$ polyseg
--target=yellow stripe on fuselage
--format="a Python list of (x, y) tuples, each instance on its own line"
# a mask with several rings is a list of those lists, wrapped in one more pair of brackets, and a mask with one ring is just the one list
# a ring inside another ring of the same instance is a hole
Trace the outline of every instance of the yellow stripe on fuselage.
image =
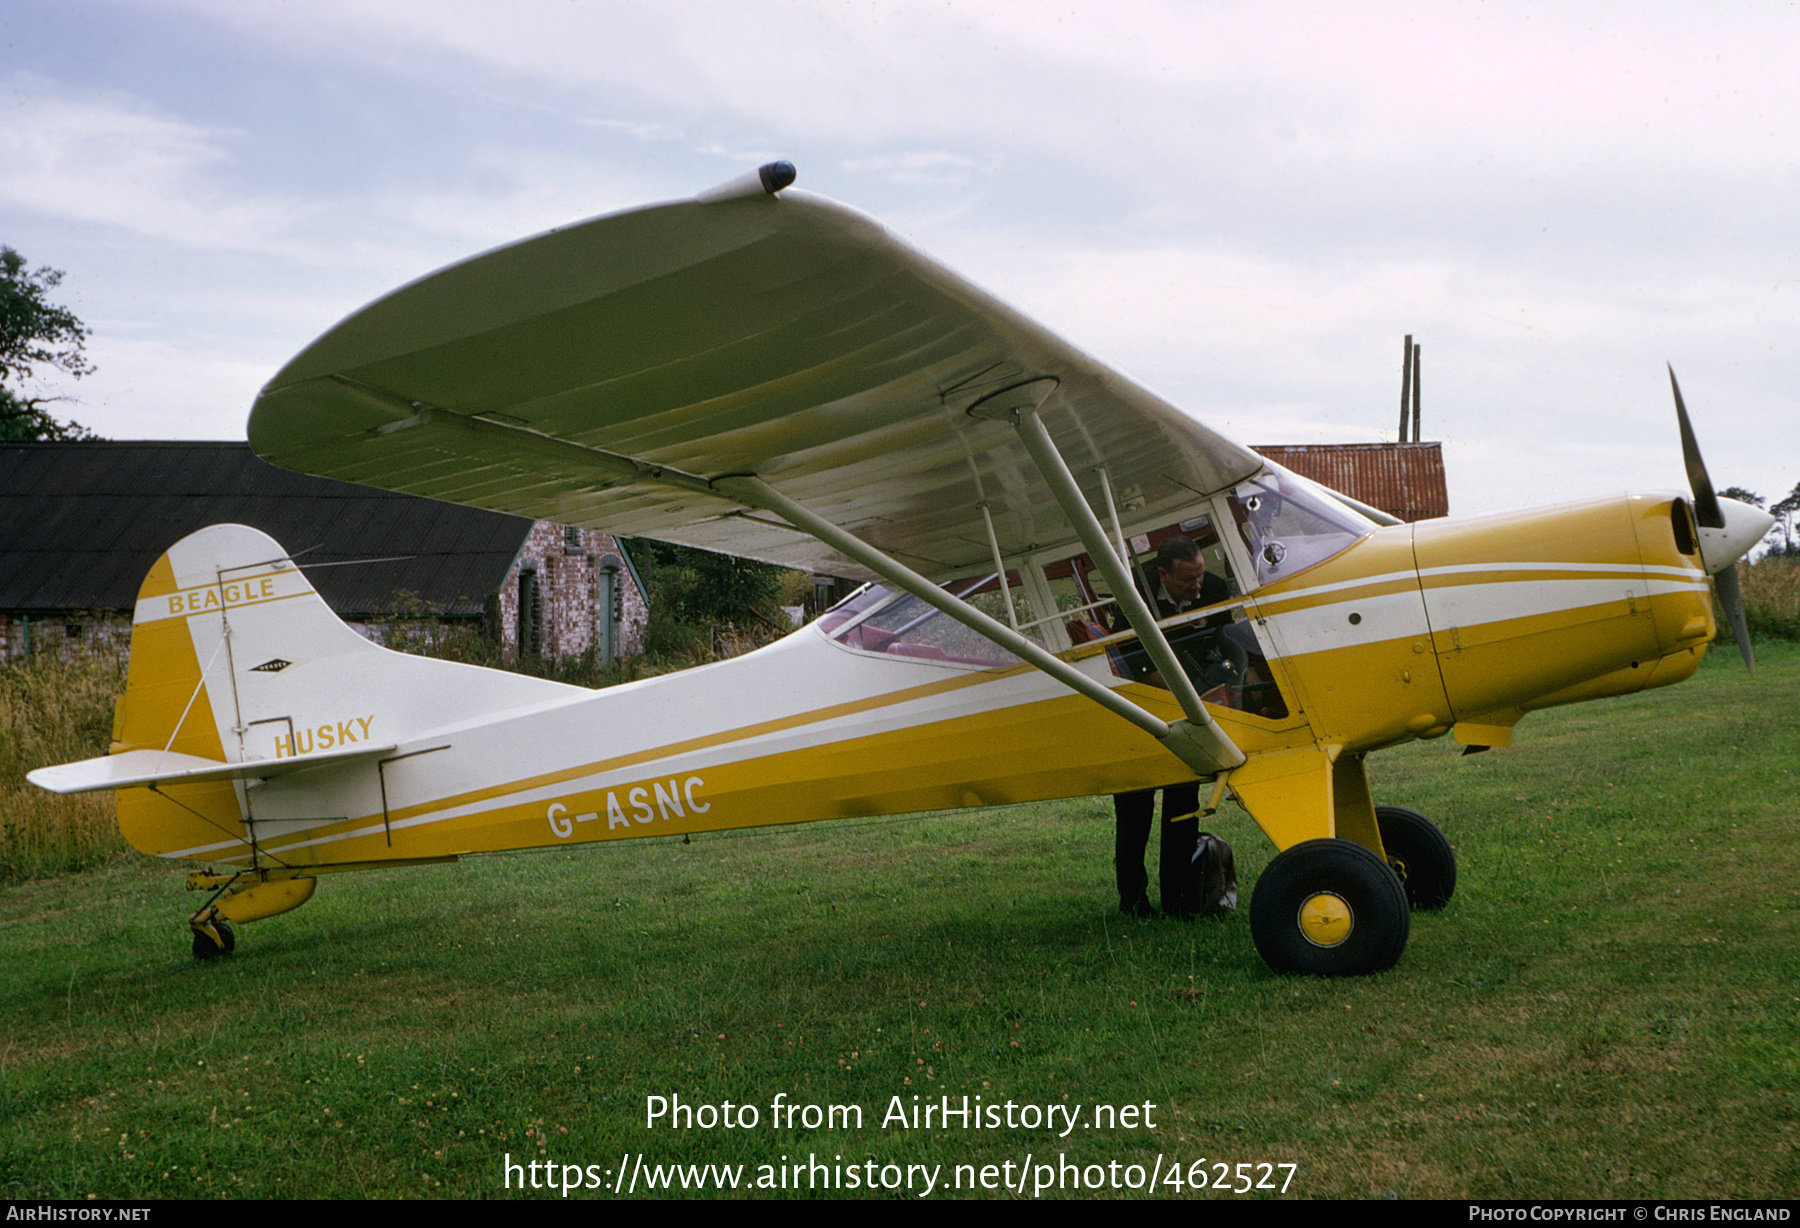
[[(356, 803), (353, 817), (270, 827), (262, 848), (277, 860), (301, 865), (405, 858), (1104, 793), (1185, 779), (1188, 772), (1150, 737), (1023, 666), (979, 672), (874, 658), (819, 639), (794, 650), (785, 671), (817, 670), (818, 652), (861, 658), (864, 665), (832, 675), (841, 701), (663, 741), (645, 727), (636, 747), (547, 770), (557, 754), (518, 740), (541, 712), (409, 741), (408, 748), (442, 753), (399, 760), (383, 780), (394, 796), (386, 812)], [(1518, 708), (1585, 687), (1609, 694), (1692, 669), (1693, 605), (1705, 592), (1704, 574), (1678, 553), (1636, 559), (1635, 527), (1614, 501), (1562, 515), (1568, 557), (1498, 556), (1506, 535), (1494, 521), (1477, 523), (1470, 551), (1445, 527), (1432, 528), (1417, 571), (1413, 529), (1382, 530), (1337, 557), (1241, 599), (1246, 613), (1275, 647), (1269, 661), (1292, 715), (1279, 722), (1215, 708), (1234, 740), (1250, 755), (1318, 743), (1357, 752), (1414, 736), (1434, 736), (1464, 717)], [(788, 673), (741, 671), (731, 662), (687, 688), (604, 692), (547, 712), (591, 743), (633, 719), (640, 700), (661, 704), (645, 721), (679, 730), (684, 714), (712, 713), (706, 694), (759, 694), (744, 679), (769, 681)], [(1136, 683), (1122, 683), (1120, 691), (1168, 720), (1180, 716), (1170, 695)], [(854, 699), (861, 686), (892, 685), (889, 669), (932, 680)], [(242, 848), (218, 843), (166, 855), (246, 857)], [(1657, 668), (1675, 631), (1685, 627), (1680, 663)], [(1101, 645), (1066, 653), (1101, 672)], [(518, 774), (493, 786), (482, 754)], [(1528, 546), (1556, 535), (1526, 533)]]
[[(1074, 695), (958, 715), (775, 753), (747, 749), (736, 757), (693, 766), (693, 753), (747, 741), (778, 728), (827, 723), (851, 707), (864, 711), (989, 680), (979, 677), (909, 689), (879, 700), (845, 705), (537, 776), (396, 810), (391, 814), (392, 847), (380, 815), (366, 816), (264, 844), (264, 852), (287, 864), (308, 864), (484, 851), (557, 843), (557, 827), (572, 824), (574, 842), (997, 804), (1117, 791), (1188, 779), (1191, 773), (1152, 738)], [(655, 764), (657, 770), (619, 782), (619, 771)], [(205, 850), (189, 849), (171, 856), (200, 856)], [(609, 776), (614, 780), (581, 787), (579, 783)], [(553, 822), (550, 805), (564, 808)]]

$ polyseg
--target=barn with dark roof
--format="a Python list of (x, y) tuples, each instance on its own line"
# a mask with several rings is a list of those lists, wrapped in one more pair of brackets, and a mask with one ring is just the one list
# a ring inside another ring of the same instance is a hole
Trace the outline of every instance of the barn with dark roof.
[(154, 561), (179, 538), (213, 523), (240, 523), (265, 531), (287, 549), (334, 611), (374, 638), (397, 619), (477, 625), (509, 650), (563, 657), (593, 652), (604, 662), (640, 651), (647, 610), (641, 583), (625, 550), (612, 535), (402, 495), (276, 469), (254, 456), (245, 442), (0, 443), (0, 661), (79, 637), (124, 635), (141, 581)]

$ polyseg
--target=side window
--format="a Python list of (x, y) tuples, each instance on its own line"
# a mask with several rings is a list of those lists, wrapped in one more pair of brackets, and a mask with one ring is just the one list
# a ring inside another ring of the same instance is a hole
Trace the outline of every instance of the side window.
[[(1289, 710), (1275, 683), (1264, 652), (1241, 606), (1242, 591), (1210, 515), (1201, 515), (1130, 539), (1132, 577), (1160, 623), (1178, 661), (1206, 703), (1274, 719), (1285, 717)], [(1074, 645), (1103, 641), (1110, 669), (1118, 677), (1166, 688), (1166, 683), (1130, 627), (1105, 578), (1086, 553), (1046, 565), (1045, 576)], [(1166, 579), (1158, 564), (1166, 543), (1170, 554), (1181, 559)], [(1184, 557), (1177, 538), (1191, 542), (1195, 557)], [(1195, 562), (1203, 566), (1203, 575), (1194, 571)]]
[[(1018, 658), (984, 636), (915, 597), (897, 593), (880, 586), (872, 586), (831, 610), (819, 624), (824, 632), (848, 647), (900, 658), (982, 668), (1016, 665)], [(948, 592), (1000, 622), (1007, 623), (1005, 602), (1010, 595), (1023, 634), (1041, 640), (1041, 636), (1025, 625), (1031, 617), (1029, 603), (1020, 588), (1017, 573), (1009, 571), (1004, 595), (997, 574), (969, 577), (943, 586)]]
[[(1073, 643), (1079, 644), (1130, 630), (1103, 573), (1086, 553), (1045, 565), (1044, 574)], [(1129, 538), (1129, 566), (1140, 592), (1148, 598), (1158, 596), (1155, 580), (1157, 551), (1170, 539), (1183, 536), (1195, 544), (1206, 574), (1202, 604), (1211, 606), (1236, 600), (1242, 592), (1209, 515), (1202, 515)]]

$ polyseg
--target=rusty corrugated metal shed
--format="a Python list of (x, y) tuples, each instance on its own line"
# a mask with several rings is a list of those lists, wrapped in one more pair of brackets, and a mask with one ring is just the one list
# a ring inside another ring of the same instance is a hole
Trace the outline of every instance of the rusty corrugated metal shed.
[[(214, 523), (241, 523), (266, 531), (295, 556), (318, 590), (339, 615), (352, 618), (413, 611), (451, 617), (480, 617), (486, 597), (498, 590), (533, 524), (521, 518), (302, 475), (270, 466), (253, 455), (245, 442), (0, 443), (0, 611), (130, 611), (144, 574), (165, 549), (190, 532)], [(326, 564), (393, 556), (402, 560), (367, 566)]]
[(1257, 445), (1253, 450), (1274, 463), (1408, 522), (1448, 515), (1448, 496), (1440, 442), (1408, 442), (1322, 445)]

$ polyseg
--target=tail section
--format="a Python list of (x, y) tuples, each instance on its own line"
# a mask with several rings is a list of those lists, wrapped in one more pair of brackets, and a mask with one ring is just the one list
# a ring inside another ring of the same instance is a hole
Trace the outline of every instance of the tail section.
[[(32, 772), (32, 782), (61, 793), (117, 788), (120, 829), (133, 846), (152, 855), (248, 863), (255, 860), (256, 841), (280, 830), (381, 812), (376, 761), (394, 753), (400, 740), (464, 717), (565, 701), (587, 692), (544, 680), (394, 653), (366, 641), (333, 613), (287, 553), (269, 536), (247, 526), (218, 525), (200, 531), (173, 545), (147, 573), (135, 606), (128, 687), (115, 713), (113, 746), (109, 757)], [(258, 790), (261, 782), (302, 771), (333, 788)]]
[[(151, 772), (160, 769), (170, 754), (217, 764), (228, 760), (188, 622), (177, 613), (186, 598), (173, 566), (174, 548), (157, 560), (141, 585), (134, 614), (127, 690), (115, 709), (112, 756), (129, 756)], [(170, 784), (167, 792), (131, 788), (120, 793), (117, 808), (122, 834), (139, 850), (158, 854), (174, 847), (241, 842), (245, 833), (237, 787), (229, 781)], [(132, 752), (156, 752), (156, 761)]]

